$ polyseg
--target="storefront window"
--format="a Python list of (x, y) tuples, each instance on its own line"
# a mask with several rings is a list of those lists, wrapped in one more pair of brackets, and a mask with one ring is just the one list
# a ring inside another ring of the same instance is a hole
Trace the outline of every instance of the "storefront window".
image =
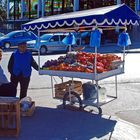
[(117, 4), (117, 0), (103, 0), (103, 6), (109, 6)]
[(135, 10), (135, 0), (121, 0), (121, 2), (126, 4), (134, 10)]
[(37, 18), (37, 14), (38, 6), (38, 0), (30, 0), (30, 4), (31, 4), (30, 8), (30, 12), (31, 18)]
[(52, 1), (50, 0), (46, 0), (45, 3), (45, 15), (51, 15), (51, 9)]
[(64, 0), (64, 9), (63, 13), (70, 12), (74, 11), (73, 10), (73, 0)]
[(53, 15), (57, 14), (64, 13), (68, 12), (73, 11), (73, 0), (46, 0), (45, 3), (45, 15), (49, 16), (47, 15)]
[(89, 9), (97, 8), (105, 6), (113, 5), (117, 3), (117, 1), (115, 0), (93, 0), (95, 1), (91, 0), (81, 0), (80, 3), (80, 10)]

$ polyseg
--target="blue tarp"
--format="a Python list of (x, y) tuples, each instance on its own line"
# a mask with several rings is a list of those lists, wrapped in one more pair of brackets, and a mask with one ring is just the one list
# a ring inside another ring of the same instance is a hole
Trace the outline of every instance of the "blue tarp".
[(130, 25), (130, 24), (134, 25), (138, 24), (140, 18), (134, 11), (124, 4), (120, 4), (122, 5), (117, 5), (104, 7), (100, 8), (93, 9), (80, 11), (63, 14), (56, 15), (40, 18), (27, 23), (22, 25), (22, 28), (26, 30), (42, 30), (52, 28), (63, 27), (67, 26), (70, 27), (74, 25), (81, 26), (91, 26), (95, 25), (100, 26), (106, 26), (104, 25), (111, 26), (111, 25), (115, 26)]
[(74, 35), (71, 33), (69, 33), (69, 35), (65, 37), (62, 41), (64, 44), (68, 45), (72, 45), (76, 44), (76, 40)]
[(101, 37), (101, 32), (97, 29), (96, 29), (91, 32), (90, 41), (90, 45), (91, 47), (95, 47), (99, 48), (100, 47)]
[(124, 32), (123, 32), (119, 35), (118, 42), (118, 46), (125, 47), (129, 45), (131, 45), (131, 41), (128, 33)]

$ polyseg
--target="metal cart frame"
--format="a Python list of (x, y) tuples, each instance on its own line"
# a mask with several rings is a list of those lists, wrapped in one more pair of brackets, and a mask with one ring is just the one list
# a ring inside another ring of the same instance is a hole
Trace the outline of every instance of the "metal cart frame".
[[(95, 72), (93, 73), (76, 72), (66, 71), (62, 71), (48, 70), (44, 70), (40, 69), (40, 51), (38, 56), (39, 70), (39, 75), (47, 75), (51, 76), (51, 80), (52, 96), (54, 99), (54, 82), (53, 77), (55, 77), (56, 76), (61, 78), (63, 83), (63, 77), (67, 77), (72, 78), (72, 82), (73, 80), (73, 78), (87, 79), (92, 80), (92, 82), (96, 84), (97, 88), (97, 98), (96, 102), (93, 102), (80, 99), (82, 98), (77, 94), (76, 96), (76, 92), (73, 90), (73, 86), (71, 85), (68, 93), (65, 93), (63, 100), (63, 105), (65, 108), (65, 101), (67, 97), (68, 96), (69, 96), (69, 100), (71, 104), (77, 101), (72, 102), (74, 101), (71, 100), (71, 94), (72, 94), (78, 98), (79, 106), (80, 110), (83, 106), (83, 105), (88, 106), (93, 106), (98, 108), (100, 115), (102, 112), (101, 106), (110, 102), (117, 98), (118, 94), (117, 79), (117, 75), (123, 74), (124, 73), (125, 55), (125, 48), (124, 46), (123, 53), (123, 60), (120, 66), (116, 69), (111, 70), (106, 72), (101, 73), (97, 73), (96, 70), (96, 65), (95, 66)], [(106, 102), (105, 103), (101, 103), (99, 100), (98, 88), (99, 86), (99, 81), (107, 78), (111, 77), (114, 76), (115, 78), (115, 95), (113, 96), (106, 96), (108, 97)], [(47, 32), (45, 31), (39, 31), (38, 33), (39, 39), (38, 37), (38, 42), (40, 42), (40, 32)], [(95, 47), (95, 55), (97, 55), (97, 47)], [(95, 63), (96, 64), (96, 58), (95, 60), (94, 59)]]

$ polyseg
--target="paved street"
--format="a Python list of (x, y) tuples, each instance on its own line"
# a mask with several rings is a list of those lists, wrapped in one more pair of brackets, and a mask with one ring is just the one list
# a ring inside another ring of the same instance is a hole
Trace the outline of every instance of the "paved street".
[[(140, 70), (139, 72), (140, 67), (139, 63), (140, 57), (139, 53), (128, 53), (126, 56), (125, 70), (124, 74), (118, 76), (118, 98), (112, 102), (102, 106), (103, 112), (104, 115), (102, 117), (97, 115), (93, 113), (75, 112), (61, 109), (56, 109), (57, 105), (61, 105), (61, 101), (52, 99), (50, 82), (50, 77), (45, 75), (46, 76), (40, 76), (34, 69), (33, 71), (29, 89), (28, 94), (36, 103), (36, 110), (34, 116), (30, 118), (21, 118), (21, 133), (19, 139), (24, 140), (27, 135), (26, 140), (71, 140), (79, 140), (100, 139), (123, 140), (139, 140), (140, 129), (140, 98), (139, 94), (140, 90)], [(115, 91), (114, 84), (114, 76), (101, 81), (98, 83), (107, 88), (107, 93), (112, 95)], [(12, 52), (4, 52), (3, 58), (2, 65), (9, 79), (9, 75), (7, 71), (7, 63)], [(59, 54), (55, 55), (51, 55), (41, 56), (41, 66), (46, 60), (58, 58), (60, 56)], [(38, 56), (34, 55), (37, 62)], [(56, 80), (60, 80), (57, 77)], [(132, 124), (134, 125), (129, 125), (129, 123)], [(7, 138), (2, 138), (4, 140)], [(92, 107), (88, 107), (91, 109)], [(85, 80), (82, 81), (85, 82)]]

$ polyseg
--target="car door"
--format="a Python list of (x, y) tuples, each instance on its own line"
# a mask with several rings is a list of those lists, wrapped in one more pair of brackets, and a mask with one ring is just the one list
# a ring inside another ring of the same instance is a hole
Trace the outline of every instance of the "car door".
[(60, 38), (59, 40), (59, 35), (56, 35), (52, 36), (48, 42), (46, 44), (48, 51), (59, 51), (59, 46), (60, 46), (59, 42)]

